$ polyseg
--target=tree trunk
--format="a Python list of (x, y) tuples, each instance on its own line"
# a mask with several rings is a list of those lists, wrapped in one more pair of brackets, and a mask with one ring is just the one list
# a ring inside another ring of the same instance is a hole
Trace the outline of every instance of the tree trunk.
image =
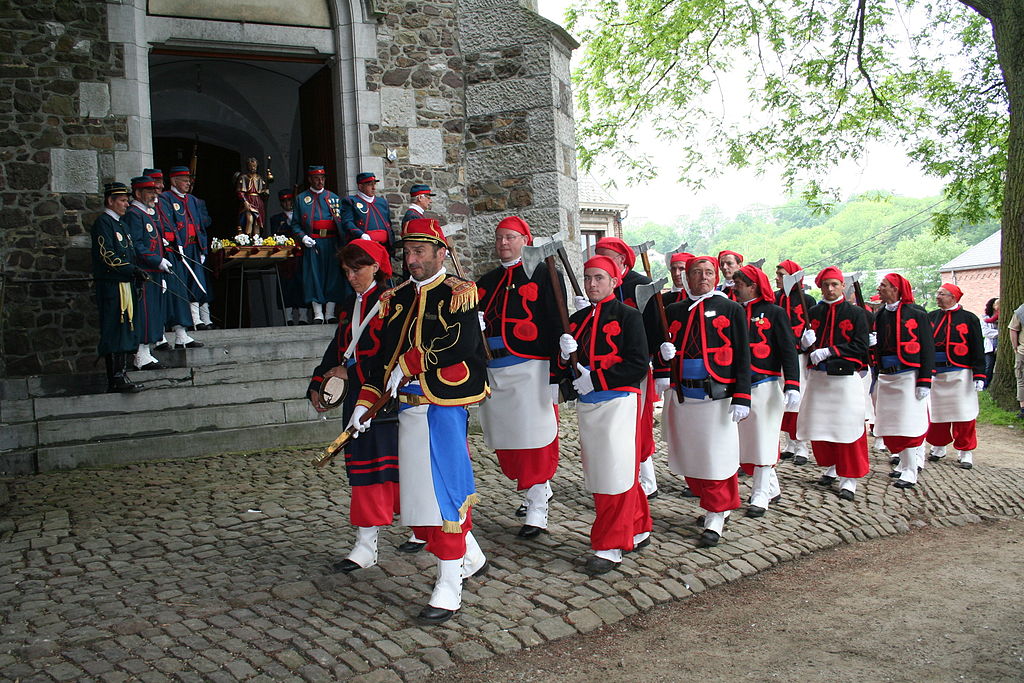
[(1007, 165), (1001, 223), (1002, 231), (1002, 248), (1000, 298), (1000, 342), (998, 346), (997, 369), (991, 388), (993, 397), (1002, 408), (1015, 410), (1017, 406), (1014, 375), (1015, 351), (1011, 346), (1006, 328), (1015, 309), (1024, 303), (1024, 3), (1013, 0), (992, 4), (991, 20), (997, 53), (1009, 98), (1010, 116)]

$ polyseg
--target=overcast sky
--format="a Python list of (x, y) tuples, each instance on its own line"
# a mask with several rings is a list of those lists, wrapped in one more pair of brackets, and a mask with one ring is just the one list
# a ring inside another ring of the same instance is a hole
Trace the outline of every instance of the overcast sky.
[[(623, 182), (618, 182), (619, 188), (611, 190), (614, 200), (630, 205), (629, 215), (634, 218), (643, 216), (662, 223), (669, 223), (679, 215), (696, 216), (705, 206), (718, 205), (729, 216), (752, 204), (776, 205), (784, 202), (786, 197), (779, 175), (771, 172), (759, 176), (753, 171), (728, 170), (718, 179), (709, 181), (706, 188), (696, 193), (676, 181), (678, 175), (677, 164), (669, 147), (652, 136), (647, 153), (656, 159), (661, 172), (658, 178), (641, 186), (629, 187)], [(840, 165), (827, 181), (841, 188), (844, 195), (875, 190), (884, 190), (911, 197), (924, 197), (939, 194), (943, 183), (937, 179), (925, 177), (902, 153), (891, 146), (878, 144), (873, 147), (866, 158), (857, 163), (849, 162)], [(538, 0), (539, 13), (549, 19), (563, 25), (564, 9), (571, 4), (569, 0)], [(607, 182), (599, 170), (596, 174), (600, 182)], [(677, 198), (671, 202), (665, 202), (666, 197)]]

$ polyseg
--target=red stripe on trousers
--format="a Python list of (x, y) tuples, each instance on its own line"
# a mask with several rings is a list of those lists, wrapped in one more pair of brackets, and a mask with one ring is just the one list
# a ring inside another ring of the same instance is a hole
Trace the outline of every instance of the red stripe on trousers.
[(936, 446), (944, 446), (953, 443), (955, 449), (960, 450), (972, 451), (977, 448), (976, 419), (964, 422), (930, 423), (926, 438), (929, 444)]
[(848, 478), (860, 478), (866, 476), (870, 470), (870, 465), (868, 452), (867, 433), (865, 429), (864, 434), (854, 442), (848, 443), (840, 443), (824, 441), (811, 441), (812, 450), (815, 460), (820, 467), (827, 467), (835, 465), (837, 476)]
[(608, 550), (612, 549), (633, 550), (633, 539), (634, 535), (653, 530), (646, 494), (637, 480), (631, 489), (621, 494), (593, 494), (595, 504), (596, 516), (591, 531), (591, 548), (595, 550)]
[(441, 526), (416, 526), (412, 527), (413, 532), (418, 539), (426, 542), (426, 550), (442, 560), (454, 560), (462, 558), (466, 552), (466, 543), (465, 539), (466, 533), (472, 529), (472, 523), (471, 519), (472, 509), (470, 508), (467, 512), (466, 518), (462, 525), (462, 531), (458, 533), (448, 533), (443, 531)]
[(714, 480), (685, 477), (685, 481), (690, 489), (700, 500), (700, 507), (709, 512), (722, 512), (729, 511), (739, 508), (741, 504), (738, 486), (738, 476), (734, 473), (731, 477), (721, 480)]

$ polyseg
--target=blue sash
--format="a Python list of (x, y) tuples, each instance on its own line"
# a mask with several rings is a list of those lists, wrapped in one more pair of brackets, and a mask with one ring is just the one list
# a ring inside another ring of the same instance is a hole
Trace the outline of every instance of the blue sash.
[[(525, 362), (530, 359), (520, 357), (508, 352), (508, 355), (498, 358), (494, 358), (488, 362), (488, 367), (493, 368), (499, 368), (511, 366)], [(507, 348), (501, 336), (487, 338), (488, 346), (492, 351), (502, 350)]]

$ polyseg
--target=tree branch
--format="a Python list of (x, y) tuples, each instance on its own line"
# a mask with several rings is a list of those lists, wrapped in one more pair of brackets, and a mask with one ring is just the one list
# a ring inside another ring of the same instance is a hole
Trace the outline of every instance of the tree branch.
[(857, 26), (857, 63), (858, 69), (865, 79), (873, 100), (875, 103), (884, 108), (888, 108), (886, 103), (877, 93), (870, 75), (863, 62), (863, 50), (865, 35), (866, 0), (858, 0), (857, 12), (855, 18), (855, 22)]
[(958, 0), (963, 4), (972, 9), (985, 18), (991, 21), (995, 15), (1001, 11), (1004, 5), (1003, 0)]

